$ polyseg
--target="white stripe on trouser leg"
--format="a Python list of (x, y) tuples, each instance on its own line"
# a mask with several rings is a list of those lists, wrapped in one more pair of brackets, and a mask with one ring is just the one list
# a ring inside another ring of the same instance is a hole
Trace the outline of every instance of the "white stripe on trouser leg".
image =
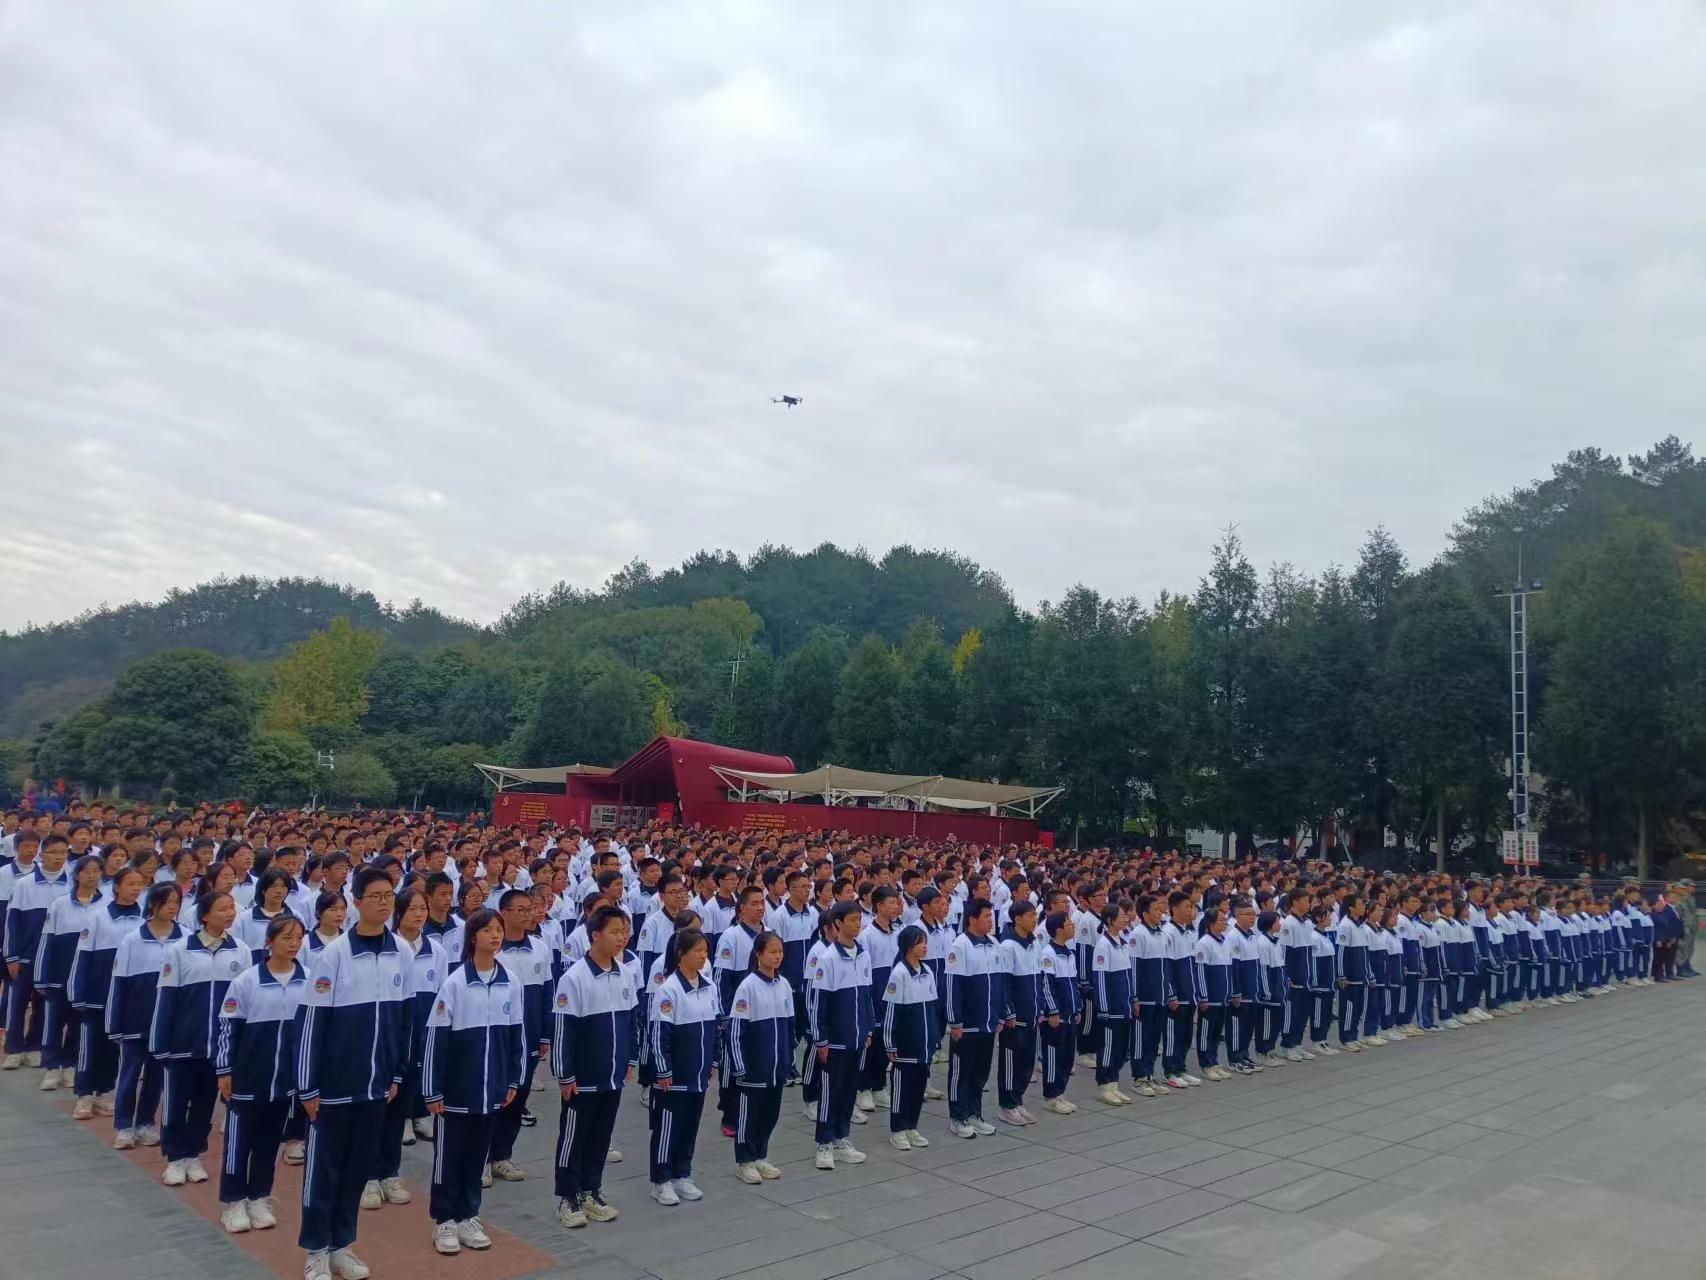
[(1110, 1064), (1112, 1056), (1112, 1041), (1113, 1035), (1111, 1026), (1104, 1024), (1103, 1044), (1099, 1064), (1105, 1067)]
[[(443, 1169), (444, 1165), (446, 1142), (442, 1124), (435, 1131), (435, 1149), (433, 1167), (432, 1181), (435, 1186), (444, 1186), (444, 1181)], [(444, 1117), (439, 1117), (441, 1122)]]
[(739, 1094), (738, 1107), (737, 1130), (737, 1142), (746, 1143), (747, 1137), (748, 1097), (744, 1090)]
[(563, 1137), (560, 1144), (557, 1159), (558, 1165), (567, 1169), (569, 1164), (571, 1149), (577, 1121), (577, 1114), (571, 1105), (566, 1111)]
[(310, 1205), (314, 1183), (317, 1149), (317, 1125), (310, 1123), (303, 1181), (302, 1202), (305, 1209)]

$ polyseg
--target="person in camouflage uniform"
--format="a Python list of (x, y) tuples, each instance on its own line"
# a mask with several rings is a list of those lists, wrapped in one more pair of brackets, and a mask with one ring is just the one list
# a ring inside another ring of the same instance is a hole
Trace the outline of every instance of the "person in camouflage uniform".
[(1679, 976), (1690, 977), (1698, 976), (1691, 963), (1699, 925), (1694, 882), (1690, 879), (1681, 879), (1673, 885), (1670, 900), (1676, 910), (1681, 921), (1682, 933), (1677, 943), (1677, 971)]

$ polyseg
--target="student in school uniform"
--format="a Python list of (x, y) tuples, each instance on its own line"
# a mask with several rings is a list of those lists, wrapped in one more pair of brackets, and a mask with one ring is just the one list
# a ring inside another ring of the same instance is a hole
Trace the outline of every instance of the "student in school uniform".
[(1196, 973), (1197, 909), (1190, 894), (1175, 889), (1167, 898), (1168, 919), (1161, 929), (1166, 951), (1166, 976), (1169, 998), (1169, 1020), (1164, 1060), (1164, 1069), (1169, 1087), (1177, 1088), (1175, 1080), (1188, 1087), (1201, 1086), (1203, 1079), (1188, 1072), (1188, 1053), (1194, 1042), (1193, 1034), (1198, 1010), (1194, 995), (1197, 988)]
[[(1037, 937), (1036, 903), (1016, 893), (1007, 906), (1009, 923), (999, 940), (1006, 1000), (1003, 1023), (997, 1037), (997, 1086), (998, 1116), (1004, 1123), (1020, 1126), (1038, 1123), (1037, 1117), (1024, 1106), (1025, 1095), (1035, 1070), (1038, 1043), (1037, 1030), (1042, 1011), (1042, 962), (1048, 944)], [(1016, 879), (1019, 887), (1025, 885), (1022, 878)]]
[(1091, 1048), (1099, 1043), (1092, 975), (1095, 944), (1102, 926), (1102, 908), (1107, 904), (1107, 890), (1100, 881), (1090, 881), (1081, 886), (1078, 904), (1072, 911), (1080, 992), (1080, 1009), (1077, 1039), (1083, 1051), (1077, 1064), (1092, 1070), (1097, 1064), (1097, 1053)]
[(1339, 995), (1339, 1048), (1344, 1052), (1359, 1053), (1364, 1051), (1362, 1019), (1368, 988), (1368, 946), (1364, 919), (1366, 904), (1362, 898), (1354, 894), (1346, 897), (1340, 904), (1341, 916), (1334, 929)]
[(309, 952), (317, 952), (341, 938), (349, 910), (347, 901), (341, 892), (323, 891), (318, 896), (314, 904), (313, 929), (306, 937), (306, 944)]
[[(836, 926), (832, 916), (834, 903), (816, 916), (818, 936), (808, 950), (804, 961), (807, 986), (807, 1044), (803, 1062), (801, 1084), (802, 1116), (815, 1124), (819, 1117), (822, 1080), (821, 1064), (813, 1039), (815, 1025), (811, 1013), (815, 976), (828, 948), (834, 944)], [(852, 1113), (856, 1119), (864, 1119), (864, 1114), (855, 1106)]]
[[(68, 843), (64, 835), (50, 834), (42, 839), (34, 863), (15, 875), (6, 915), (4, 954), (7, 976), (6, 1066), (14, 1068), (21, 1063), (36, 1067), (43, 1064), (44, 1002), (36, 986), (36, 963), (41, 935), (52, 902), (69, 894)], [(13, 1061), (21, 1048), (23, 1052), (18, 1064)], [(57, 1073), (52, 1087), (58, 1087)]]
[(80, 1016), (71, 999), (70, 979), (80, 938), (88, 932), (95, 915), (104, 909), (100, 883), (102, 868), (100, 858), (86, 854), (70, 866), (68, 892), (52, 899), (43, 922), (34, 963), (34, 982), (43, 999), (43, 1091), (74, 1087), (80, 1038), (78, 1028)]
[(163, 1088), (164, 1064), (149, 1052), (149, 1033), (153, 1022), (159, 978), (168, 954), (183, 935), (176, 922), (182, 899), (174, 884), (151, 885), (146, 896), (144, 924), (130, 932), (121, 927), (119, 946), (115, 952), (105, 1010), (106, 1035), (119, 1045), (120, 1061), (114, 1116), (114, 1148), (120, 1150), (160, 1144), (161, 1131), (155, 1122)]
[(643, 978), (624, 961), (631, 930), (628, 916), (621, 908), (602, 902), (587, 913), (588, 948), (584, 957), (568, 966), (555, 985), (551, 1065), (562, 1099), (555, 1165), (558, 1223), (572, 1229), (615, 1220), (620, 1214), (602, 1195), (603, 1172), (624, 1088), (632, 1074), (639, 1040), (633, 1025)]
[(664, 979), (653, 1002), (650, 1052), (654, 1059), (655, 1078), (649, 1093), (652, 1199), (666, 1207), (703, 1198), (692, 1176), (692, 1161), (710, 1073), (716, 1058), (716, 1029), (721, 1007), (716, 986), (708, 975), (708, 942), (698, 930), (686, 930), (674, 936), (664, 958)]
[(334, 1272), (343, 1280), (365, 1280), (370, 1271), (354, 1252), (360, 1197), (372, 1170), (371, 1154), (381, 1141), (387, 1104), (394, 1098), (405, 1075), (410, 1026), (401, 947), (387, 926), (396, 894), (384, 870), (364, 865), (354, 876), (357, 920), (337, 941), (312, 956), (296, 1063), (298, 1095), (309, 1125), (299, 1245), (306, 1251), (305, 1280), (322, 1280)]
[[(1125, 932), (1126, 951), (1131, 965), (1131, 991), (1134, 1013), (1131, 1037), (1133, 1088), (1138, 1096), (1163, 1097), (1171, 1090), (1188, 1088), (1183, 1076), (1173, 1077), (1166, 1072), (1164, 1048), (1178, 994), (1171, 989), (1170, 967), (1171, 937), (1165, 927), (1167, 900), (1162, 895), (1145, 895), (1138, 898), (1133, 909), (1135, 919)], [(1162, 1061), (1161, 1078), (1155, 1076), (1157, 1060)]]
[(424, 892), (417, 884), (397, 892), (390, 925), (403, 959), (405, 997), (408, 1004), (408, 1042), (403, 1079), (396, 1095), (388, 1104), (373, 1175), (362, 1191), (361, 1208), (376, 1209), (385, 1204), (406, 1205), (414, 1198), (401, 1179), (402, 1147), (432, 1134), (421, 1085), (421, 1076), (426, 1022), (449, 966), (437, 943), (424, 932), (429, 910)]
[(1279, 944), (1283, 956), (1287, 997), (1281, 1039), (1284, 1060), (1292, 1063), (1313, 1060), (1314, 1054), (1303, 1048), (1305, 1038), (1309, 1036), (1314, 1005), (1314, 931), (1310, 913), (1311, 904), (1309, 894), (1300, 888), (1289, 894), (1279, 926)]
[[(781, 1170), (769, 1161), (769, 1142), (779, 1117), (782, 1098), (793, 1062), (793, 993), (781, 970), (784, 951), (781, 937), (765, 929), (750, 943), (748, 973), (732, 994), (727, 1032), (734, 1087), (738, 1100), (734, 1108), (736, 1177), (750, 1186), (781, 1177)], [(750, 908), (749, 886), (740, 895), (741, 921)]]
[(521, 1095), (528, 1050), (522, 984), (498, 957), (507, 931), (497, 912), (481, 909), (466, 921), (463, 953), (440, 989), (429, 1017), (422, 1069), (422, 1086), (428, 1110), (438, 1119), (430, 1200), (434, 1251), (450, 1256), (464, 1248), (486, 1250), (492, 1243), (479, 1220), (482, 1192), (482, 1171), (498, 1115)]
[(1043, 1083), (1043, 1109), (1062, 1115), (1074, 1113), (1078, 1107), (1064, 1096), (1075, 1062), (1080, 993), (1074, 919), (1070, 911), (1061, 910), (1049, 915), (1043, 923), (1049, 939), (1040, 961), (1041, 975), (1042, 1018), (1039, 1033)]
[(528, 1063), (521, 1089), (493, 1122), (489, 1163), (492, 1178), (512, 1183), (526, 1179), (526, 1173), (513, 1159), (514, 1147), (525, 1121), (524, 1111), (538, 1062), (550, 1055), (551, 1013), (554, 956), (541, 936), (533, 932), (534, 901), (526, 890), (513, 888), (504, 891), (497, 901), (505, 936), (497, 958), (517, 981), (524, 1014)]
[(737, 1114), (744, 1095), (734, 1083), (737, 1074), (732, 1057), (733, 1049), (728, 1020), (733, 1007), (735, 991), (752, 971), (752, 950), (758, 936), (764, 929), (764, 896), (760, 885), (747, 885), (733, 895), (730, 919), (715, 945), (715, 959), (712, 968), (719, 991), (719, 1001), (724, 1013), (719, 1029), (719, 1106), (722, 1119), (721, 1127), (725, 1137), (736, 1138)]
[[(902, 905), (900, 890), (888, 884), (873, 888), (870, 898), (870, 919), (861, 930), (858, 945), (869, 961), (871, 1003), (873, 1014), (880, 1009), (890, 970), (896, 962)], [(869, 1113), (888, 1108), (891, 1100), (888, 1090), (888, 1055), (880, 1035), (880, 1026), (873, 1026), (870, 1045), (861, 1062), (860, 1085), (854, 1104), (858, 1110)]]
[[(781, 903), (768, 913), (767, 926), (781, 937), (784, 948), (783, 974), (789, 983), (795, 999), (795, 1036), (802, 1042), (808, 1031), (805, 1003), (806, 997), (806, 957), (818, 937), (818, 911), (810, 900), (811, 881), (803, 871), (793, 870), (786, 876), (786, 895)], [(790, 1073), (790, 1083), (798, 1083), (803, 1072), (797, 1065)]]
[[(931, 1065), (946, 1064), (947, 1055), (944, 1044), (946, 1035), (945, 1000), (946, 996), (946, 962), (958, 930), (948, 920), (951, 901), (949, 895), (933, 885), (923, 890), (920, 895), (921, 926), (925, 931), (927, 942), (925, 962), (934, 976), (937, 1008), (931, 1024), (937, 1039), (932, 1046)], [(928, 1101), (941, 1100), (945, 1095), (932, 1078), (926, 1082), (924, 1098)]]
[(1314, 1056), (1337, 1056), (1340, 1052), (1328, 1040), (1333, 1021), (1334, 1004), (1339, 992), (1338, 950), (1332, 930), (1334, 907), (1321, 902), (1309, 910), (1310, 931), (1309, 938), (1311, 971), (1309, 977), (1312, 1012), (1309, 1032)]
[(812, 1024), (813, 1075), (817, 1096), (814, 1169), (829, 1171), (839, 1164), (862, 1164), (866, 1156), (851, 1143), (850, 1125), (866, 1122), (855, 1102), (862, 1055), (872, 1039), (875, 1014), (871, 1001), (869, 957), (857, 940), (864, 924), (858, 902), (838, 902), (824, 917), (826, 936), (811, 970), (808, 1015)]
[(1424, 1032), (1434, 1033), (1441, 1030), (1439, 1015), (1440, 1000), (1445, 977), (1443, 941), (1440, 931), (1437, 905), (1430, 899), (1423, 902), (1420, 917), (1417, 921), (1422, 967), (1418, 1011), (1418, 1024)]
[[(249, 909), (240, 913), (234, 924), (233, 931), (239, 942), (248, 949), (251, 959), (258, 963), (265, 953), (265, 938), (268, 926), (281, 912), (290, 912), (289, 898), (293, 885), (290, 875), (280, 867), (269, 866), (256, 881), (253, 903)], [(311, 916), (298, 916), (305, 930), (310, 926)]]
[(1203, 1079), (1212, 1082), (1229, 1080), (1232, 1074), (1219, 1066), (1219, 1047), (1226, 1034), (1228, 1013), (1232, 996), (1232, 957), (1226, 938), (1226, 918), (1220, 906), (1211, 906), (1203, 912), (1195, 948), (1193, 971), (1195, 1003), (1198, 1015), (1196, 1050)]
[(219, 1096), (227, 1103), (220, 1182), (221, 1226), (231, 1234), (273, 1228), (277, 1222), (271, 1203), (276, 1158), (293, 1101), (297, 1014), (307, 985), (306, 973), (296, 959), (304, 941), (301, 925), (292, 915), (281, 914), (269, 924), (266, 961), (246, 968), (229, 984), (219, 1010), (219, 1030), (214, 1061)]
[(1288, 1003), (1285, 969), (1285, 952), (1280, 940), (1280, 915), (1269, 908), (1258, 915), (1256, 925), (1258, 952), (1262, 969), (1262, 993), (1256, 1010), (1255, 1051), (1254, 1061), (1264, 1067), (1280, 1067), (1286, 1060), (1277, 1054)]
[(986, 1136), (996, 1131), (982, 1116), (982, 1100), (993, 1060), (996, 1037), (1004, 1021), (1006, 977), (999, 948), (993, 936), (993, 907), (986, 898), (968, 899), (963, 918), (964, 929), (950, 952), (947, 967), (947, 1017), (950, 1041), (949, 1130), (960, 1138)]
[(248, 953), (228, 932), (237, 910), (230, 894), (215, 893), (197, 905), (198, 930), (172, 946), (161, 966), (148, 1050), (165, 1064), (162, 1147), (168, 1163), (161, 1179), (167, 1187), (207, 1181), (209, 1175), (199, 1159), (207, 1149), (217, 1089), (215, 1064), (218, 1018), (228, 987), (249, 965)]
[(1265, 974), (1260, 936), (1257, 931), (1257, 913), (1254, 900), (1239, 897), (1233, 905), (1233, 924), (1224, 934), (1226, 948), (1231, 961), (1231, 993), (1227, 1015), (1228, 1064), (1230, 1071), (1244, 1075), (1256, 1074), (1262, 1067), (1252, 1058), (1252, 1049), (1265, 990)]
[(114, 1115), (119, 1062), (118, 1044), (106, 1030), (105, 1013), (116, 955), (124, 935), (140, 927), (144, 914), (139, 899), (146, 886), (143, 876), (129, 865), (120, 868), (111, 880), (101, 906), (92, 913), (79, 938), (67, 987), (70, 999), (79, 1016), (79, 1048), (74, 1087), (77, 1099), (73, 1111), (74, 1119)]
[(1396, 1043), (1407, 1037), (1397, 1024), (1401, 1007), (1404, 981), (1403, 944), (1397, 930), (1398, 912), (1395, 907), (1389, 906), (1382, 909), (1380, 939), (1385, 954), (1384, 971), (1384, 998), (1381, 1003), (1381, 1014), (1379, 1033), (1388, 1043)]

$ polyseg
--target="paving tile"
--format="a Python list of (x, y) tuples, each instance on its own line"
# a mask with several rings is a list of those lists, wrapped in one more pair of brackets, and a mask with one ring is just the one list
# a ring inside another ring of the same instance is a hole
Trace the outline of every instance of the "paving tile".
[(1284, 1212), (1295, 1212), (1315, 1206), (1364, 1185), (1364, 1180), (1335, 1170), (1322, 1170), (1275, 1188), (1252, 1198), (1252, 1202), (1263, 1207)]

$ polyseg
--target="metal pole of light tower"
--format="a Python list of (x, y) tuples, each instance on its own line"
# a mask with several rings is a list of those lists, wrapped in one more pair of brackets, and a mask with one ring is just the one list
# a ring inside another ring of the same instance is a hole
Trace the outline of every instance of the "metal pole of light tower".
[(1519, 542), (1517, 578), (1508, 594), (1510, 605), (1510, 704), (1511, 726), (1511, 795), (1513, 828), (1520, 840), (1529, 823), (1529, 775), (1528, 682), (1526, 606), (1527, 597), (1542, 592), (1540, 580), (1528, 581), (1523, 578), (1521, 546)]

